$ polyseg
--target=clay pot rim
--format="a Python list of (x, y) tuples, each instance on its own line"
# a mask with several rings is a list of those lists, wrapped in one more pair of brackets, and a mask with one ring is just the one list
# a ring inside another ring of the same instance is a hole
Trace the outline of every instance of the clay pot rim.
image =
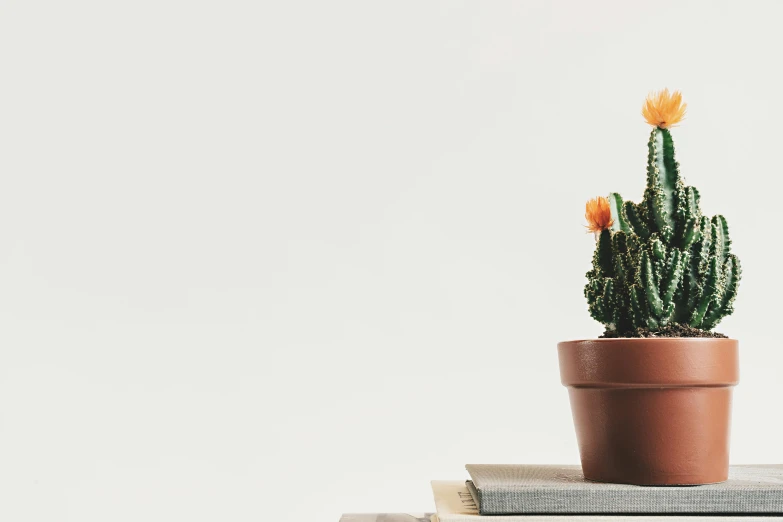
[(569, 387), (621, 388), (650, 387), (716, 387), (735, 386), (739, 381), (738, 349), (739, 341), (727, 338), (709, 338), (668, 337), (664, 338), (616, 338), (569, 341), (558, 343), (558, 352), (562, 385)]

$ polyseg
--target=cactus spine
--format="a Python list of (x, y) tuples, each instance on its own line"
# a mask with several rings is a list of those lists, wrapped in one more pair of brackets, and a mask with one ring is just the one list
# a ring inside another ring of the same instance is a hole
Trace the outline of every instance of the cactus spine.
[(696, 188), (684, 185), (675, 156), (675, 150), (669, 126), (665, 123), (652, 128), (648, 145), (647, 186), (640, 204), (625, 200), (615, 192), (608, 197), (608, 210), (611, 214), (611, 225), (597, 232), (598, 240), (585, 292), (591, 316), (606, 326), (607, 330), (627, 334), (639, 328), (657, 329), (673, 323), (709, 330), (732, 311), (741, 273), (739, 260), (730, 251), (731, 244), (726, 219), (720, 215), (709, 218), (703, 216), (699, 204), (700, 195)]

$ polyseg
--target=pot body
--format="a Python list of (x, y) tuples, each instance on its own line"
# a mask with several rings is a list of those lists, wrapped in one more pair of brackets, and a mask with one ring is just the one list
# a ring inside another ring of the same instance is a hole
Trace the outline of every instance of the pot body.
[(732, 392), (739, 379), (738, 342), (732, 339), (706, 338), (619, 338), (563, 342), (558, 344), (561, 381), (568, 389), (585, 479), (593, 481), (645, 485), (692, 485), (722, 482), (728, 479), (730, 421)]

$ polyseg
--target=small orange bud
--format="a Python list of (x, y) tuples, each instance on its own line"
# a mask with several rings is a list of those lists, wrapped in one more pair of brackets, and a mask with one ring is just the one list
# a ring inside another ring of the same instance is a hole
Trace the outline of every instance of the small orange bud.
[(645, 118), (648, 124), (664, 129), (671, 127), (683, 120), (688, 105), (682, 102), (682, 96), (680, 91), (674, 91), (671, 95), (668, 89), (665, 89), (656, 93), (649, 94), (642, 108), (642, 114)]
[(597, 197), (586, 202), (586, 208), (585, 217), (588, 223), (586, 226), (589, 232), (597, 233), (603, 230), (608, 230), (613, 224), (609, 202), (606, 197)]

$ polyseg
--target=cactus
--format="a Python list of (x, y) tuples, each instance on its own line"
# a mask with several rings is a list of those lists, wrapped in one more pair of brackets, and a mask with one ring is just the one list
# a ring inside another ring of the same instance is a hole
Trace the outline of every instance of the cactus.
[(741, 272), (739, 260), (730, 250), (731, 245), (726, 219), (720, 215), (709, 218), (701, 214), (699, 190), (684, 184), (680, 174), (670, 127), (682, 120), (685, 110), (680, 93), (665, 90), (648, 98), (643, 110), (644, 116), (653, 127), (648, 144), (647, 185), (641, 203), (626, 201), (617, 193), (587, 202), (588, 229), (596, 234), (597, 244), (585, 291), (591, 316), (605, 325), (608, 333), (627, 336), (640, 328), (654, 332), (674, 325), (684, 325), (708, 332), (732, 312)]

